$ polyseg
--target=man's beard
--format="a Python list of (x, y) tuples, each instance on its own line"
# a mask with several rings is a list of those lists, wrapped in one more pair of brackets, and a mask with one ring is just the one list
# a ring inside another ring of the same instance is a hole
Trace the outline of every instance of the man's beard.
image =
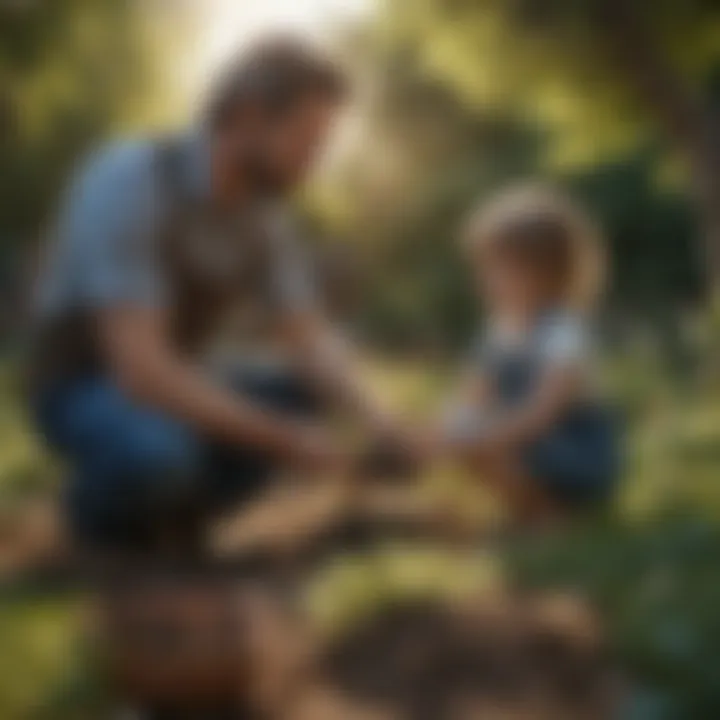
[(242, 176), (253, 194), (259, 197), (276, 199), (281, 198), (289, 193), (293, 184), (280, 169), (275, 166), (260, 150), (247, 149), (238, 157), (236, 165), (237, 170)]

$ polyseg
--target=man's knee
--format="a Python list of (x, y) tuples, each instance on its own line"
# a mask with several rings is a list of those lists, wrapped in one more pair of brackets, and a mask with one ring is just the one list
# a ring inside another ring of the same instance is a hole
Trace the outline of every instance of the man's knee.
[(200, 444), (191, 431), (169, 420), (159, 418), (136, 425), (128, 439), (124, 471), (135, 478), (143, 485), (146, 492), (158, 500), (187, 497), (196, 491), (201, 472), (201, 457)]
[(115, 424), (113, 438), (105, 433), (73, 458), (77, 465), (67, 498), (67, 509), (71, 529), (81, 542), (143, 543), (179, 513), (195, 506), (194, 500), (198, 490), (198, 466), (200, 454), (197, 443), (188, 431), (163, 418), (136, 413), (132, 422)]

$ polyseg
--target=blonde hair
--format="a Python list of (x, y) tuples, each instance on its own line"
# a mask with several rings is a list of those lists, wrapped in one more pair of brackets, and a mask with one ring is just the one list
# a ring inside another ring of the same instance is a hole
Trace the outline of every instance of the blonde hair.
[(596, 304), (603, 289), (606, 275), (606, 261), (600, 229), (585, 210), (566, 194), (547, 185), (534, 183), (513, 186), (498, 193), (471, 212), (462, 236), (463, 249), (473, 258), (503, 247), (514, 247), (533, 260), (544, 261), (547, 269), (548, 263), (563, 262), (563, 267), (554, 269), (563, 271), (564, 281), (563, 301), (576, 310), (591, 311)]

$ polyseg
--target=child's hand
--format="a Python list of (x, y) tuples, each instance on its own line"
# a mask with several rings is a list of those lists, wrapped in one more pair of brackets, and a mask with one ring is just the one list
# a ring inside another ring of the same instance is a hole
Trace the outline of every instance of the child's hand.
[(383, 456), (395, 459), (390, 463), (407, 468), (406, 472), (416, 473), (422, 470), (429, 464), (436, 461), (440, 455), (440, 438), (439, 434), (423, 428), (404, 427), (394, 427), (392, 434), (387, 434), (380, 440), (379, 447)]

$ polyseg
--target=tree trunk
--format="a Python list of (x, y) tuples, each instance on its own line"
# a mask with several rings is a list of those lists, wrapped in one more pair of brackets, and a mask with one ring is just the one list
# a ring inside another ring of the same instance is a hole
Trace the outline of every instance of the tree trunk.
[(691, 173), (692, 191), (700, 220), (703, 236), (700, 270), (704, 273), (708, 295), (712, 297), (720, 293), (720, 134), (711, 109), (701, 97), (697, 95), (670, 62), (632, 3), (627, 0), (595, 0), (593, 7), (597, 30), (612, 59), (630, 83), (648, 110), (653, 112), (667, 135), (686, 157)]

